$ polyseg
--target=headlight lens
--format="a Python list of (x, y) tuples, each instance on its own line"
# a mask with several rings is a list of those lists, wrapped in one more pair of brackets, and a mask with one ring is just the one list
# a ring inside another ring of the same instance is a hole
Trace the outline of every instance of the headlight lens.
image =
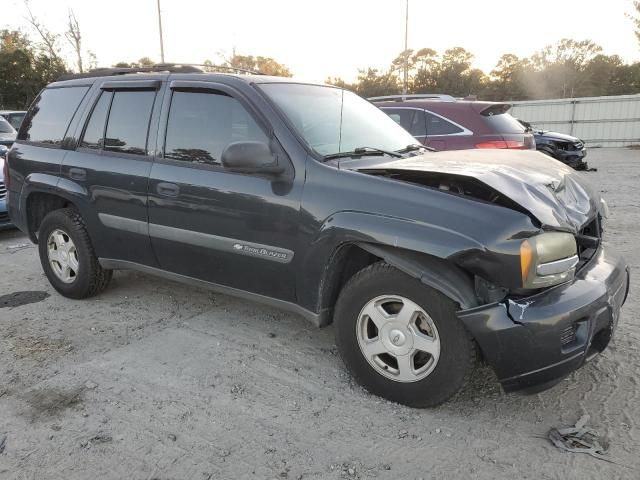
[(546, 287), (572, 280), (575, 274), (575, 268), (578, 262), (577, 250), (575, 238), (571, 233), (549, 232), (535, 236), (523, 241), (520, 248), (520, 259), (523, 288), (528, 289), (533, 289)]

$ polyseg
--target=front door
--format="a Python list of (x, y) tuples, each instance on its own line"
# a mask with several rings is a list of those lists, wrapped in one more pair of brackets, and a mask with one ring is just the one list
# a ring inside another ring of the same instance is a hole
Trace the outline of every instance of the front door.
[[(259, 141), (273, 146), (278, 143), (269, 132), (269, 128), (254, 114), (249, 104), (228, 87), (211, 83), (204, 87), (195, 87), (187, 82), (174, 82), (165, 99), (163, 118), (158, 144), (161, 154), (152, 167), (148, 188), (149, 208), (149, 231), (153, 248), (162, 268), (171, 272), (218, 284), (288, 301), (295, 300), (292, 260), (295, 255), (303, 175), (287, 180), (263, 175), (235, 173), (224, 169), (221, 162), (222, 151), (232, 142)], [(288, 161), (282, 150), (279, 155), (279, 162)]]

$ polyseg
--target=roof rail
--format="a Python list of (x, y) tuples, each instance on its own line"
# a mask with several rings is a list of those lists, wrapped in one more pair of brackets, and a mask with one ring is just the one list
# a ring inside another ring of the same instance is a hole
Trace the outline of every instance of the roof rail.
[(450, 95), (442, 94), (408, 94), (404, 95), (393, 95), (373, 97), (369, 97), (368, 100), (373, 102), (388, 101), (399, 101), (421, 99), (435, 99), (439, 100), (452, 102), (456, 101), (455, 97)]
[(218, 71), (251, 74), (256, 75), (264, 75), (262, 72), (230, 66), (223, 65), (203, 64), (162, 63), (164, 64), (156, 64), (146, 67), (123, 67), (101, 68), (94, 69), (87, 72), (76, 74), (65, 74), (58, 78), (59, 81), (83, 78), (99, 77), (114, 76), (135, 73), (161, 73), (165, 72), (172, 73), (205, 73)]

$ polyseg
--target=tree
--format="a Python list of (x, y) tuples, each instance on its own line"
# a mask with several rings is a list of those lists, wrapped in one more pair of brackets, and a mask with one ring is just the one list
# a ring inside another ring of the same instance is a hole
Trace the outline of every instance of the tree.
[(634, 33), (636, 37), (639, 44), (640, 44), (640, 1), (633, 1), (633, 6), (634, 12), (631, 14), (626, 14), (632, 21), (634, 25)]
[(29, 5), (28, 0), (24, 0), (25, 7), (28, 15), (26, 18), (28, 22), (41, 38), (42, 44), (41, 48), (47, 52), (49, 58), (53, 61), (60, 59), (59, 49), (57, 43), (60, 36), (51, 32), (43, 25), (33, 13)]
[(291, 77), (292, 75), (289, 69), (285, 65), (281, 64), (274, 59), (270, 57), (243, 55), (234, 54), (232, 57), (225, 59), (224, 65), (231, 67), (245, 70), (256, 71), (266, 75), (280, 76), (285, 77)]
[(365, 98), (369, 97), (391, 95), (400, 93), (401, 89), (397, 76), (392, 71), (384, 72), (380, 72), (376, 69), (369, 68), (366, 70), (359, 70), (358, 78), (355, 87), (355, 92)]
[(65, 32), (65, 36), (73, 48), (76, 55), (77, 65), (79, 73), (83, 73), (82, 42), (82, 38), (79, 25), (74, 13), (70, 8), (68, 15), (68, 20), (67, 31)]

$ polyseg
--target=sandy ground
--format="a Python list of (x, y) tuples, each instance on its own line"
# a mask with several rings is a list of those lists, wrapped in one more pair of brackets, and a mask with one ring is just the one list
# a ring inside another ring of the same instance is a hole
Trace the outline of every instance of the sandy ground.
[[(640, 151), (593, 149), (589, 161), (600, 170), (587, 174), (604, 192), (611, 210), (606, 237), (632, 264), (632, 288), (614, 342), (603, 355), (550, 390), (533, 396), (505, 395), (488, 369), (479, 369), (471, 385), (449, 403), (432, 410), (416, 410), (389, 403), (365, 392), (351, 380), (335, 351), (332, 328), (317, 330), (300, 317), (258, 305), (134, 273), (117, 272), (109, 290), (89, 301), (72, 301), (59, 296), (49, 285), (41, 270), (36, 249), (19, 231), (0, 232), (0, 296), (23, 291), (32, 293), (6, 300), (0, 312), (0, 479), (206, 479), (271, 478), (312, 479), (330, 478), (431, 479), (467, 478), (594, 479), (640, 479), (640, 336), (639, 315)], [(558, 450), (545, 438), (550, 427), (572, 425), (584, 413), (591, 415), (591, 425), (610, 440), (610, 462)], [(12, 307), (29, 299), (33, 303)]]

